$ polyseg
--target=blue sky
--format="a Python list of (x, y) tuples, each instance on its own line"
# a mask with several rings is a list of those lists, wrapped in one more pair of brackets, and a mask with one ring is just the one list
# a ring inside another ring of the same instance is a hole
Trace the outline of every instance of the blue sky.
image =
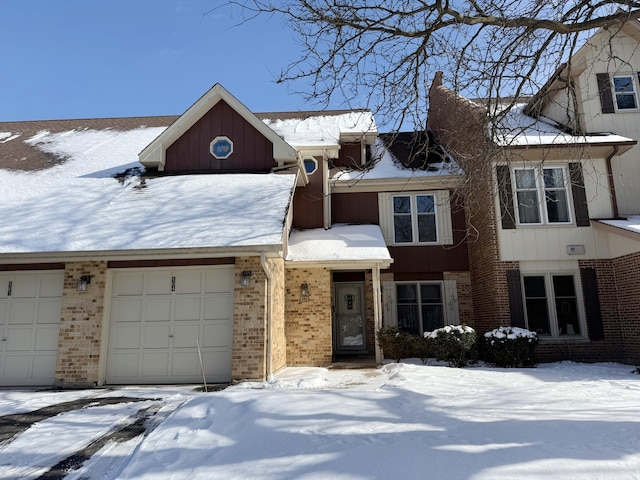
[(277, 19), (264, 18), (241, 25), (242, 13), (225, 7), (210, 11), (225, 2), (221, 0), (0, 0), (0, 44), (2, 48), (0, 67), (0, 121), (159, 115), (181, 114), (215, 83), (220, 83), (252, 111), (259, 112), (315, 109), (316, 105), (305, 104), (301, 97), (290, 93), (292, 86), (275, 84), (276, 74), (299, 54), (291, 31)]

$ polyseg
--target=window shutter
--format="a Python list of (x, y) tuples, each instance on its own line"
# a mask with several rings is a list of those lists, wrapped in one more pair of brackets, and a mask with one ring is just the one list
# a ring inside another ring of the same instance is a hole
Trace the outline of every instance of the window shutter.
[(447, 325), (448, 324), (458, 325), (460, 323), (459, 316), (459, 311), (457, 289), (457, 282), (454, 280), (444, 280), (444, 295)]
[(395, 283), (392, 281), (381, 281), (382, 293), (382, 309), (383, 311), (382, 318), (384, 326), (388, 326), (397, 327), (396, 300), (396, 294)]
[(573, 202), (575, 211), (576, 223), (577, 227), (586, 227), (590, 226), (589, 214), (585, 188), (582, 166), (579, 162), (569, 163), (569, 169)]
[(393, 243), (393, 218), (391, 200), (391, 194), (384, 192), (378, 194), (379, 222), (385, 242), (388, 246)]
[(510, 168), (507, 166), (496, 166), (496, 173), (498, 185), (498, 191), (500, 206), (501, 219), (502, 229), (515, 229), (515, 214), (513, 202), (513, 194), (511, 182)]
[(453, 245), (452, 212), (450, 201), (450, 194), (448, 190), (442, 190), (435, 192), (435, 198), (437, 206), (436, 211), (438, 215), (437, 219), (439, 234), (438, 243), (445, 245)]
[(594, 268), (580, 268), (583, 294), (584, 299), (589, 339), (593, 341), (604, 339), (604, 333), (601, 309), (599, 298), (596, 272)]
[(602, 113), (608, 114), (611, 113), (615, 113), (615, 110), (613, 101), (613, 97), (611, 89), (611, 83), (610, 78), (608, 73), (600, 73), (596, 75), (602, 111)]
[(511, 322), (511, 326), (523, 328), (526, 328), (523, 306), (522, 286), (520, 278), (520, 270), (515, 269), (506, 271), (507, 277), (507, 285), (509, 300), (509, 305)]

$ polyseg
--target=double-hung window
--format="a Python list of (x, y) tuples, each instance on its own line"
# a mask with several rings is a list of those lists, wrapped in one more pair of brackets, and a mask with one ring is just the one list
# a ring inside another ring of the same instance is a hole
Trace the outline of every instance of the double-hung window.
[(536, 332), (540, 335), (547, 335), (553, 337), (558, 337), (568, 335), (581, 335), (582, 331), (579, 310), (579, 305), (576, 286), (576, 275), (570, 274), (558, 274), (548, 273), (546, 274), (528, 274), (522, 276), (525, 315), (528, 329)]
[(638, 108), (638, 104), (634, 78), (632, 75), (617, 75), (613, 77), (613, 91), (617, 110), (629, 110)]
[(432, 331), (445, 325), (445, 316), (443, 300), (442, 284), (437, 282), (418, 283), (396, 283), (397, 317), (398, 329), (414, 334), (422, 334), (423, 332)]
[(399, 244), (431, 243), (435, 243), (438, 239), (435, 196), (430, 194), (410, 194), (406, 195), (395, 195), (392, 197), (393, 209), (393, 229), (394, 243)]
[(519, 224), (558, 224), (571, 223), (568, 192), (567, 173), (563, 166), (553, 167), (519, 168), (514, 170), (515, 197)]

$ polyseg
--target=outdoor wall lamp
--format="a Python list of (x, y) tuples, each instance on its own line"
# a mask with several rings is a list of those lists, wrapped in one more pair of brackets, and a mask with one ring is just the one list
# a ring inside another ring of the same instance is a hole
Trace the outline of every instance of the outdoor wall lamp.
[(308, 301), (309, 299), (309, 285), (305, 282), (301, 284), (300, 289), (300, 301)]
[(243, 271), (241, 275), (240, 281), (240, 285), (243, 287), (247, 287), (250, 285), (250, 281), (252, 273), (251, 271)]
[(83, 275), (78, 279), (77, 286), (77, 290), (80, 291), (86, 291), (87, 289), (88, 284), (90, 284), (91, 279), (91, 275)]

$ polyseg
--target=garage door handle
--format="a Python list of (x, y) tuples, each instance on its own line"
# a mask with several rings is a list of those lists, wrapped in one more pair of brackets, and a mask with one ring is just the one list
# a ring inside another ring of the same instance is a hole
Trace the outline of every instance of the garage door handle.
[(173, 338), (175, 336), (171, 334), (170, 333), (169, 338)]
[(4, 341), (3, 342), (8, 340), (6, 338), (2, 338), (1, 340), (0, 338), (0, 341)]

